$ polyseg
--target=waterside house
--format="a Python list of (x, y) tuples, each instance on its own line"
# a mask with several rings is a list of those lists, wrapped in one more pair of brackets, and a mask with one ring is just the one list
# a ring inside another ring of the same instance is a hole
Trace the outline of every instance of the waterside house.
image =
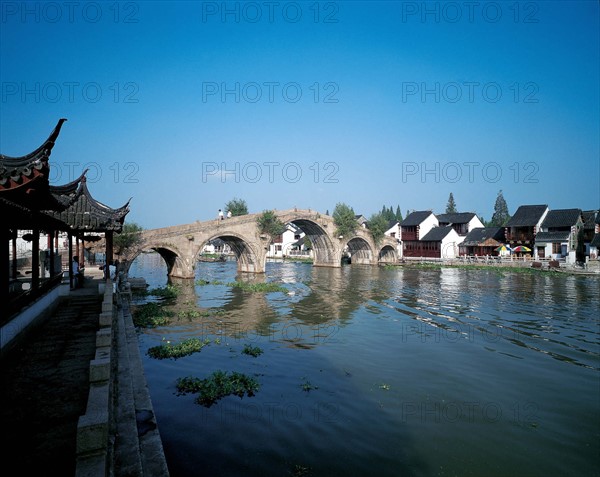
[[(568, 263), (575, 263), (577, 258), (576, 254), (580, 232), (583, 232), (583, 218), (581, 209), (557, 209), (548, 212), (541, 226), (541, 230), (537, 234), (535, 238), (535, 253), (538, 258), (548, 258), (559, 259), (566, 258)], [(578, 257), (582, 262), (585, 257)]]
[[(598, 243), (597, 243), (600, 239), (598, 235), (600, 232), (600, 210), (591, 210), (589, 211), (583, 211), (582, 215), (584, 223), (583, 234), (583, 240), (585, 248), (585, 256), (593, 259), (597, 257)], [(592, 256), (593, 248), (595, 248), (594, 255)], [(593, 241), (596, 237), (596, 242)], [(593, 247), (592, 243), (596, 244)]]
[(548, 205), (521, 205), (505, 226), (505, 232), (506, 240), (512, 249), (518, 246), (525, 246), (529, 248), (533, 251), (537, 233), (541, 230), (541, 225), (548, 213)]
[(400, 224), (402, 245), (402, 255), (405, 257), (418, 257), (425, 256), (421, 254), (422, 248), (420, 243), (420, 239), (425, 236), (433, 227), (437, 227), (439, 223), (435, 215), (430, 211), (414, 211), (407, 216)]
[(467, 212), (465, 213), (457, 213), (437, 214), (437, 217), (440, 227), (447, 226), (452, 226), (459, 236), (466, 237), (469, 232), (475, 228), (483, 228), (484, 225), (476, 214), (471, 212)]
[(496, 249), (505, 243), (505, 231), (504, 227), (478, 227), (471, 230), (460, 245), (460, 255), (475, 256), (496, 256), (500, 254)]
[(433, 227), (422, 239), (418, 241), (413, 251), (419, 254), (416, 256), (431, 258), (437, 258), (452, 259), (457, 257), (459, 252), (459, 245), (463, 240), (452, 226), (445, 226), (441, 227)]

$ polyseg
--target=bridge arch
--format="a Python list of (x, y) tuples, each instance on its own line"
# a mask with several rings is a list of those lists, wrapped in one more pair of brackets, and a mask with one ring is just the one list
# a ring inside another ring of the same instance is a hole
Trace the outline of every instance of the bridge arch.
[(373, 248), (369, 242), (364, 237), (356, 236), (349, 240), (346, 245), (348, 253), (350, 254), (351, 263), (356, 264), (369, 264), (373, 263), (373, 254), (374, 256)]
[(322, 224), (311, 218), (303, 217), (281, 217), (281, 219), (287, 223), (291, 223), (297, 226), (304, 232), (311, 242), (313, 253), (313, 266), (331, 266), (335, 267), (340, 266), (341, 260), (341, 251), (339, 246), (336, 246)]
[(386, 244), (379, 250), (378, 257), (378, 262), (383, 263), (394, 263), (398, 261), (398, 253), (396, 248), (391, 245)]
[(240, 234), (230, 231), (225, 231), (214, 234), (208, 239), (203, 241), (196, 250), (194, 256), (194, 263), (197, 262), (205, 246), (213, 240), (219, 239), (229, 246), (236, 257), (238, 267), (238, 271), (242, 272), (259, 273), (264, 273), (265, 269), (266, 255), (266, 250), (264, 246), (262, 251), (258, 241), (253, 247), (248, 239)]
[(188, 278), (193, 277), (193, 266), (184, 257), (184, 255), (178, 248), (171, 244), (157, 243), (148, 243), (143, 245), (135, 255), (131, 259), (127, 261), (127, 271), (136, 258), (145, 250), (152, 250), (158, 253), (164, 260), (167, 266), (167, 273), (169, 276), (181, 278)]

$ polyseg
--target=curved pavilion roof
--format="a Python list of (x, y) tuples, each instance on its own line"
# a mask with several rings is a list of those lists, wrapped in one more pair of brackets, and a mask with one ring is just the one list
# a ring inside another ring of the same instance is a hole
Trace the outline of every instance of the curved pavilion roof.
[(120, 232), (126, 215), (129, 211), (129, 201), (123, 206), (115, 210), (93, 198), (87, 187), (85, 170), (81, 176), (68, 184), (57, 186), (49, 184), (50, 163), (49, 158), (62, 126), (66, 119), (62, 118), (44, 143), (31, 153), (17, 158), (0, 154), (0, 208), (9, 228), (49, 227), (75, 231), (89, 231), (100, 232), (111, 231)]
[(62, 118), (58, 122), (56, 126), (44, 143), (32, 152), (23, 156), (15, 157), (0, 154), (0, 197), (33, 210), (40, 210), (44, 208), (50, 208), (61, 207), (55, 203), (48, 191), (49, 185), (49, 172), (50, 168), (49, 159), (56, 140), (66, 119)]
[(94, 199), (87, 186), (85, 171), (80, 177), (68, 184), (61, 186), (50, 186), (50, 191), (57, 201), (65, 206), (64, 211), (48, 210), (45, 213), (66, 223), (73, 231), (82, 231), (101, 232), (108, 231), (121, 232), (125, 217), (129, 211), (129, 201), (120, 208), (114, 209)]

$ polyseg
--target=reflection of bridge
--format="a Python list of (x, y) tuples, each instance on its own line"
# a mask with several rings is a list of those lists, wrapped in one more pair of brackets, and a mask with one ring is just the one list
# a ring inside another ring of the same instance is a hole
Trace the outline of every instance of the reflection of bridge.
[[(257, 226), (257, 219), (260, 214), (250, 214), (222, 220), (213, 220), (144, 231), (142, 250), (154, 249), (166, 260), (169, 276), (193, 279), (195, 265), (204, 247), (209, 241), (219, 238), (228, 244), (236, 255), (239, 272), (264, 273), (267, 253), (271, 237), (260, 233)], [(343, 254), (345, 250), (351, 255), (352, 263), (369, 264), (376, 264), (380, 262), (392, 262), (397, 261), (396, 240), (385, 236), (379, 244), (375, 244), (369, 231), (360, 227), (349, 237), (336, 236), (336, 227), (332, 217), (309, 210), (294, 210), (275, 211), (276, 216), (284, 223), (293, 223), (303, 230), (312, 243), (314, 255), (313, 262), (315, 266), (340, 267)]]

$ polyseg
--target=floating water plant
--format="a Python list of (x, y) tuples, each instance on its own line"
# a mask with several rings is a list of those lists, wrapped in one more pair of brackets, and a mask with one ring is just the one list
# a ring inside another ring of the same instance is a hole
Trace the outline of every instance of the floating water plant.
[(135, 309), (132, 317), (133, 319), (134, 326), (142, 328), (149, 328), (166, 325), (170, 323), (170, 319), (173, 315), (173, 313), (162, 308), (159, 304), (151, 302), (141, 305)]
[(263, 351), (260, 347), (254, 346), (248, 345), (250, 344), (245, 344), (242, 353), (245, 354), (255, 357), (259, 357), (258, 356), (263, 353)]
[(312, 473), (312, 469), (309, 467), (298, 464), (296, 464), (289, 473), (294, 477), (301, 477), (310, 476)]
[(202, 279), (199, 279), (194, 282), (197, 286), (216, 285), (221, 285), (225, 284), (221, 281), (217, 280), (210, 281)]
[(302, 390), (306, 392), (310, 392), (309, 391), (318, 389), (318, 386), (313, 385), (305, 378), (303, 378), (304, 382), (301, 385)]
[(287, 293), (287, 288), (272, 282), (252, 283), (235, 281), (237, 282), (233, 282), (227, 283), (227, 287), (228, 286), (241, 289), (245, 291), (265, 293), (274, 292), (280, 292)]
[(176, 387), (179, 395), (184, 395), (190, 393), (197, 393), (200, 395), (196, 398), (196, 402), (206, 407), (209, 407), (222, 398), (233, 394), (242, 398), (245, 394), (249, 397), (253, 396), (258, 390), (260, 386), (256, 379), (242, 373), (234, 372), (229, 373), (224, 371), (219, 370), (214, 372), (207, 379), (202, 379), (191, 377), (179, 378), (176, 383)]
[(161, 287), (152, 289), (148, 291), (148, 294), (168, 299), (176, 298), (179, 295), (180, 291), (179, 287), (169, 284), (165, 287)]
[(148, 350), (148, 355), (153, 358), (158, 359), (174, 358), (175, 359), (190, 355), (197, 352), (201, 351), (202, 348), (210, 343), (209, 338), (202, 341), (197, 338), (192, 338), (177, 344), (172, 344), (168, 341), (162, 345), (153, 347)]
[(386, 390), (390, 390), (390, 385), (385, 383), (382, 383), (379, 387), (379, 388), (388, 391)]

